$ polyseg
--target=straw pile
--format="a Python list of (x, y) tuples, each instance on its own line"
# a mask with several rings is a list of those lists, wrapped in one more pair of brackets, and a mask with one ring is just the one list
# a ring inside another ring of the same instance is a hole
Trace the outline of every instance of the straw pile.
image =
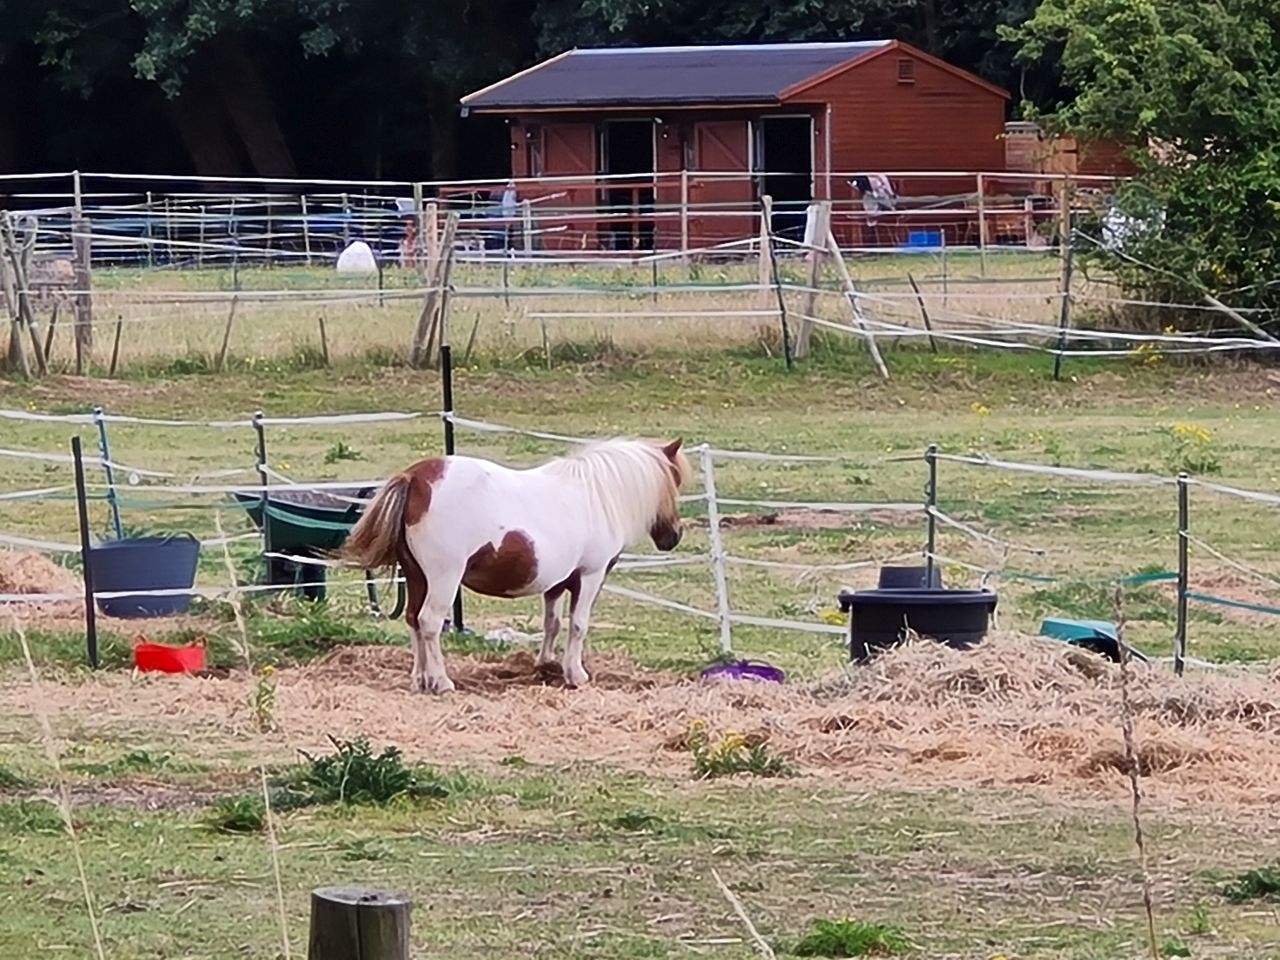
[[(83, 593), (83, 584), (74, 574), (42, 555), (35, 553), (0, 551), (0, 594), (19, 595), (53, 594), (76, 595)], [(77, 599), (48, 601), (41, 600), (0, 602), (0, 615), (7, 621), (14, 617), (31, 625), (38, 625), (50, 629), (77, 629), (83, 626), (84, 610), (83, 601)]]
[[(237, 673), (227, 679), (107, 676), (75, 687), (45, 686), (54, 706), (89, 729), (158, 721), (175, 737), (191, 736), (186, 749), (228, 750), (227, 736), (276, 756), (323, 745), (324, 735), (369, 737), (400, 746), (408, 755), (438, 764), (481, 764), (517, 754), (534, 763), (597, 762), (680, 777), (690, 775), (685, 740), (693, 720), (705, 721), (713, 735), (731, 730), (765, 741), (804, 775), (868, 787), (1028, 787), (1069, 797), (1123, 799), (1127, 791), (1120, 729), (1118, 668), (1090, 654), (1040, 639), (999, 633), (977, 650), (960, 653), (924, 640), (885, 654), (868, 666), (819, 684), (779, 686), (738, 682), (709, 683), (641, 670), (618, 656), (591, 658), (596, 684), (581, 691), (565, 690), (556, 677), (540, 674), (527, 651), (503, 657), (451, 657), (448, 665), (460, 692), (440, 699), (408, 692), (409, 651), (382, 647), (342, 649), (311, 665), (278, 672), (278, 734), (256, 734), (248, 710), (252, 679)], [(1166, 667), (1134, 665), (1131, 688), (1145, 792), (1154, 803), (1252, 807), (1280, 803), (1280, 685), (1265, 673), (1203, 672), (1176, 679)], [(30, 690), (15, 677), (0, 689), (0, 710), (23, 711)]]
[(25, 552), (7, 552), (0, 552), (0, 594), (76, 594), (82, 591), (82, 585), (73, 574), (40, 554)]

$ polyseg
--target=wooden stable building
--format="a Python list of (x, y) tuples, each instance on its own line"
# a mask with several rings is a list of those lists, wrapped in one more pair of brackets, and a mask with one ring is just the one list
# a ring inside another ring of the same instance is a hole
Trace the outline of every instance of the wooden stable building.
[[(562, 236), (583, 245), (653, 249), (700, 246), (753, 235), (760, 196), (772, 196), (780, 219), (803, 219), (805, 205), (820, 198), (847, 204), (860, 196), (849, 182), (849, 174), (921, 171), (997, 171), (1005, 168), (1004, 126), (1007, 92), (900, 41), (873, 41), (571, 50), (465, 97), (462, 113), (505, 117), (510, 126), (511, 174), (515, 179), (564, 177), (554, 206), (569, 222), (576, 207), (584, 212)], [(972, 192), (955, 179), (897, 178), (894, 185), (900, 195)], [(606, 214), (593, 223), (586, 208)]]

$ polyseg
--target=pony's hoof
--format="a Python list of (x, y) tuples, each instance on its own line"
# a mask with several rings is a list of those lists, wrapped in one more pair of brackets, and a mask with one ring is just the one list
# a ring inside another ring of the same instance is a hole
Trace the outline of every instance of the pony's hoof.
[(423, 693), (428, 692), (429, 688), (428, 677), (423, 673), (415, 673), (411, 677), (411, 691), (417, 693)]
[(429, 679), (427, 688), (428, 692), (438, 695), (449, 693), (455, 690), (455, 684), (446, 675), (441, 677)]
[(588, 685), (590, 681), (590, 676), (582, 667), (576, 669), (566, 670), (564, 674), (566, 685), (572, 688), (581, 688)]

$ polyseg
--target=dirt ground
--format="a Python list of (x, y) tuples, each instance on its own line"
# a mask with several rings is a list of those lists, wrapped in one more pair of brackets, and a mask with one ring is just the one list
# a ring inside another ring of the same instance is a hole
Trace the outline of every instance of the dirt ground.
[[(514, 755), (538, 764), (603, 763), (622, 769), (688, 777), (687, 735), (694, 720), (705, 723), (714, 738), (733, 731), (767, 742), (771, 751), (788, 759), (802, 776), (899, 787), (1026, 787), (1067, 800), (1122, 799), (1128, 790), (1120, 721), (1120, 668), (1055, 642), (1001, 633), (973, 652), (960, 653), (924, 640), (890, 652), (866, 667), (810, 685), (707, 681), (641, 669), (620, 656), (596, 655), (588, 664), (595, 682), (583, 690), (565, 689), (555, 671), (539, 671), (530, 652), (449, 658), (458, 691), (443, 699), (409, 692), (409, 650), (382, 646), (340, 648), (310, 665), (275, 672), (277, 731), (258, 732), (249, 705), (258, 679), (238, 671), (223, 677), (104, 674), (82, 681), (45, 676), (38, 691), (17, 671), (0, 683), (0, 710), (16, 715), (44, 709), (61, 735), (72, 739), (137, 735), (172, 738), (184, 755), (210, 759), (249, 754), (276, 760), (325, 745), (327, 735), (396, 744), (410, 757), (443, 766), (496, 763)], [(1280, 804), (1280, 678), (1242, 670), (1202, 672), (1176, 678), (1165, 667), (1134, 664), (1129, 682), (1144, 789), (1150, 802), (1172, 807), (1253, 808)]]

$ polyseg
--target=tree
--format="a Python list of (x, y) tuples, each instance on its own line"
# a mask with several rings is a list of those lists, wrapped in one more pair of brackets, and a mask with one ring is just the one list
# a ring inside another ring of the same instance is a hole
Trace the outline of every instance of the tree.
[(1233, 304), (1263, 310), (1263, 321), (1275, 326), (1280, 303), (1280, 159), (1280, 6), (1273, 0), (1044, 0), (1031, 20), (1004, 34), (1020, 46), (1020, 59), (1030, 64), (1060, 57), (1063, 80), (1070, 92), (1045, 118), (1055, 127), (1084, 138), (1109, 138), (1132, 144), (1141, 173), (1117, 193), (1116, 204), (1132, 225), (1120, 243), (1098, 255), (1130, 289), (1164, 300), (1200, 300), (1206, 293)]

